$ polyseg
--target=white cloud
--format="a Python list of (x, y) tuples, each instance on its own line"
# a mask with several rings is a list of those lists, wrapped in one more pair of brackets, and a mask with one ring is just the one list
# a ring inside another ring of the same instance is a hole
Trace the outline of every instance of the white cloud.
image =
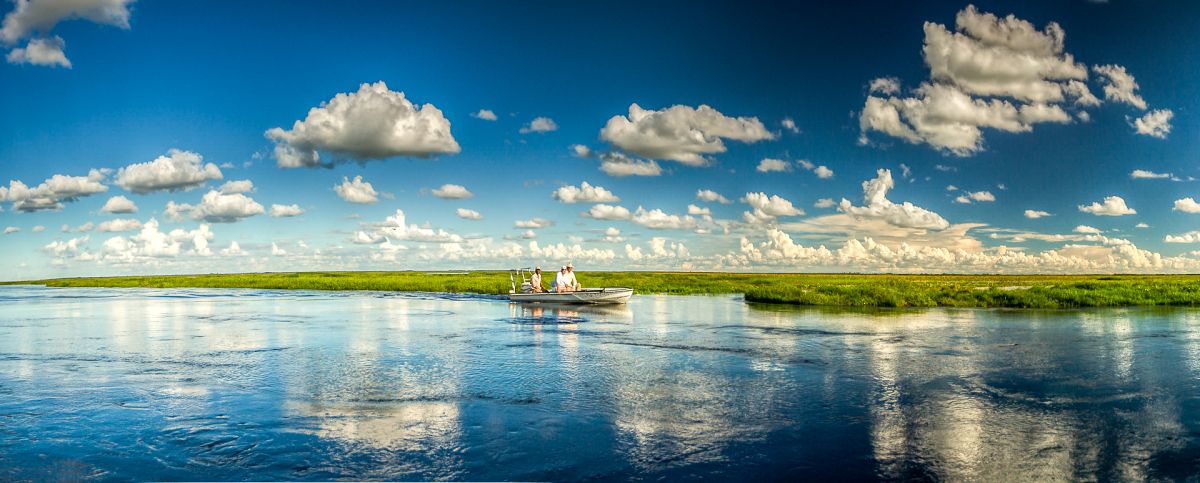
[(1072, 231), (1076, 233), (1087, 234), (1099, 234), (1103, 231), (1097, 228), (1085, 225), (1077, 225)]
[(988, 191), (978, 191), (976, 192), (967, 192), (959, 196), (954, 200), (956, 203), (969, 204), (973, 202), (995, 202), (995, 196)]
[(721, 204), (729, 204), (733, 202), (722, 195), (710, 189), (702, 189), (697, 191), (696, 196), (697, 200), (708, 202), (717, 202)]
[(34, 37), (24, 49), (15, 49), (7, 55), (10, 63), (31, 63), (37, 65), (59, 65), (70, 68), (70, 63), (62, 51), (65, 42), (58, 36), (52, 37), (47, 36), (59, 22), (69, 20), (82, 19), (128, 30), (130, 13), (128, 6), (133, 0), (23, 0), (15, 2), (15, 8), (4, 17), (0, 33), (0, 43), (10, 46), (27, 37)]
[(483, 216), (477, 211), (469, 209), (463, 208), (456, 208), (456, 215), (460, 218), (472, 220), (482, 220)]
[(696, 228), (697, 222), (693, 216), (669, 214), (660, 209), (646, 210), (639, 206), (632, 216), (631, 221), (635, 223), (651, 229), (660, 230), (688, 230)]
[(907, 202), (896, 204), (886, 198), (887, 194), (895, 185), (889, 169), (878, 169), (876, 178), (862, 182), (864, 201), (864, 206), (854, 206), (849, 200), (843, 199), (839, 204), (838, 211), (859, 218), (879, 219), (897, 227), (941, 230), (948, 227), (949, 223), (938, 214)]
[(122, 232), (138, 230), (142, 229), (142, 223), (136, 219), (128, 218), (130, 219), (115, 219), (102, 222), (96, 227), (96, 232)]
[(809, 161), (804, 159), (800, 159), (795, 162), (802, 167), (807, 170), (811, 170), (815, 169), (816, 165)]
[(521, 238), (526, 239), (533, 239), (537, 237), (537, 233), (532, 230), (527, 230), (523, 232), (522, 231)]
[(529, 228), (538, 229), (555, 225), (554, 221), (542, 218), (535, 218), (527, 220), (518, 220), (513, 223), (516, 228)]
[(248, 217), (263, 214), (264, 210), (263, 206), (252, 199), (241, 193), (225, 194), (215, 190), (211, 190), (202, 197), (200, 204), (193, 206), (186, 204), (180, 204), (168, 203), (167, 216), (177, 219), (186, 213), (194, 220), (201, 220), (213, 223), (232, 223)]
[(495, 113), (491, 110), (485, 109), (481, 109), (476, 112), (471, 114), (472, 117), (483, 120), (492, 121), (496, 121), (497, 117)]
[(1157, 109), (1149, 112), (1138, 118), (1133, 120), (1132, 124), (1136, 133), (1161, 139), (1165, 139), (1172, 129), (1171, 122), (1174, 113), (1168, 109)]
[(1141, 169), (1135, 169), (1130, 174), (1131, 179), (1164, 179), (1173, 177), (1171, 173), (1158, 173)]
[(120, 195), (109, 198), (100, 210), (101, 213), (122, 214), (134, 213), (138, 211), (136, 204), (125, 196)]
[(814, 208), (821, 208), (821, 209), (834, 207), (837, 203), (831, 198), (822, 198), (817, 200), (814, 204)]
[(1133, 76), (1129, 74), (1123, 66), (1115, 65), (1096, 65), (1091, 69), (1101, 77), (1103, 84), (1103, 90), (1106, 100), (1125, 103), (1142, 110), (1148, 108), (1145, 101), (1137, 92), (1139, 86)]
[(475, 195), (462, 185), (450, 184), (444, 184), (440, 187), (432, 190), (431, 193), (436, 197), (443, 199), (469, 199)]
[(128, 191), (139, 194), (144, 194), (159, 191), (187, 191), (200, 186), (211, 180), (222, 179), (223, 175), (219, 168), (214, 163), (203, 163), (203, 157), (197, 153), (176, 149), (170, 149), (167, 154), (148, 162), (131, 164), (118, 170), (115, 183)]
[(130, 237), (118, 236), (106, 240), (102, 246), (102, 258), (107, 261), (129, 263), (138, 263), (157, 259), (177, 257), (181, 255), (206, 256), (212, 255), (207, 243), (215, 237), (207, 224), (202, 224), (196, 229), (189, 231), (177, 228), (168, 233), (159, 232), (159, 223), (153, 218), (143, 224), (139, 233)]
[(786, 130), (795, 134), (800, 132), (800, 130), (793, 119), (789, 118), (784, 118), (780, 123), (782, 127)]
[(760, 224), (774, 222), (779, 216), (799, 216), (804, 214), (804, 210), (794, 207), (792, 202), (777, 195), (768, 195), (762, 192), (749, 192), (741, 200), (751, 206), (752, 211), (743, 212), (743, 218), (747, 223)]
[(1039, 210), (1028, 210), (1028, 209), (1024, 211), (1024, 217), (1031, 219), (1037, 219), (1045, 217), (1052, 216), (1052, 214), (1048, 212)]
[(621, 231), (617, 228), (611, 226), (605, 229), (603, 237), (603, 241), (610, 243), (619, 243), (625, 240), (625, 238), (621, 236)]
[(966, 92), (977, 95), (1010, 97), (1027, 102), (1054, 102), (1063, 99), (1061, 81), (1087, 79), (1087, 67), (1075, 62), (1072, 55), (1064, 52), (1065, 33), (1057, 23), (1051, 22), (1040, 32), (1032, 23), (1010, 15), (1002, 19), (990, 13), (980, 12), (971, 4), (956, 15), (956, 32), (949, 32), (944, 25), (926, 21), (924, 28), (925, 37), (924, 56), (933, 79), (954, 84)]
[(19, 227), (11, 226), (7, 226), (4, 231), (4, 234), (7, 235), (19, 232), (20, 228)]
[(868, 86), (869, 93), (878, 94), (891, 95), (899, 93), (901, 89), (899, 79), (895, 77), (882, 77), (871, 80)]
[(37, 233), (44, 232), (46, 228), (42, 225), (35, 225), (31, 230), (32, 232)]
[(78, 255), (80, 251), (84, 249), (84, 244), (88, 242), (90, 238), (89, 235), (77, 238), (72, 238), (65, 241), (61, 240), (56, 240), (44, 246), (43, 249), (49, 255), (56, 258), (71, 257)]
[(250, 193), (256, 190), (251, 180), (232, 180), (223, 184), (219, 189), (219, 191), (225, 194)]
[(271, 256), (286, 256), (288, 252), (284, 249), (279, 247), (276, 243), (272, 242), (271, 247)]
[(786, 161), (772, 158), (763, 158), (755, 169), (760, 173), (779, 172), (791, 171), (791, 164)]
[(374, 189), (371, 183), (363, 181), (361, 176), (356, 176), (352, 182), (348, 177), (343, 177), (343, 182), (333, 187), (336, 194), (345, 201), (358, 204), (372, 204), (378, 202), (378, 194)]
[(1164, 239), (1165, 243), (1200, 243), (1200, 231), (1191, 231), (1177, 235), (1166, 235)]
[(446, 231), (442, 229), (437, 229), (427, 225), (406, 224), (406, 216), (402, 209), (397, 209), (395, 213), (378, 226), (380, 233), (389, 239), (435, 243), (456, 243), (464, 241), (461, 236)]
[(1150, 226), (1146, 223), (1143, 222), (1136, 225), (1135, 224), (1135, 228), (1149, 228)]
[(583, 212), (582, 215), (589, 218), (604, 220), (628, 220), (632, 217), (632, 213), (626, 208), (618, 205), (596, 204), (591, 207), (587, 212)]
[(687, 208), (687, 215), (710, 217), (712, 213), (710, 208), (704, 207), (700, 207), (693, 204), (689, 204)]
[(1133, 209), (1128, 207), (1124, 199), (1118, 196), (1108, 196), (1104, 198), (1103, 203), (1094, 202), (1089, 205), (1079, 205), (1078, 208), (1081, 212), (1091, 213), (1098, 216), (1115, 216), (1132, 215), (1138, 213)]
[[(1093, 95), (1085, 83), (1077, 80), (1070, 80), (1063, 87), (1064, 93), (1070, 98), (1075, 99), (1074, 103), (1079, 106), (1092, 107), (1099, 106), (1101, 103), (1100, 99)], [(1076, 114), (1085, 122), (1089, 120), (1089, 114), (1085, 111), (1080, 111)]]
[(42, 66), (71, 68), (72, 64), (64, 54), (65, 42), (59, 35), (51, 38), (39, 38), (31, 39), (24, 48), (16, 48), (10, 51), (5, 58), (9, 64), (28, 64)]
[(815, 173), (819, 179), (827, 179), (831, 178), (835, 175), (832, 170), (823, 165), (813, 168), (814, 175)]
[(283, 217), (295, 217), (303, 214), (306, 212), (297, 204), (286, 205), (278, 204), (272, 204), (269, 211), (269, 216), (278, 218)]
[(337, 161), (322, 161), (320, 151), (328, 152), (336, 158), (341, 157), (362, 161), (401, 156), (429, 157), (460, 152), (460, 148), (451, 133), (451, 125), (438, 108), (428, 103), (418, 107), (406, 98), (404, 93), (390, 90), (382, 80), (373, 84), (363, 83), (357, 92), (337, 94), (334, 98), (310, 110), (303, 121), (296, 121), (290, 130), (277, 127), (266, 131), (265, 136), (275, 142), (274, 156), (279, 167), (287, 168), (327, 166)]
[(244, 256), (249, 254), (244, 251), (236, 241), (231, 241), (228, 247), (219, 251), (222, 256), (230, 257), (235, 256)]
[(969, 156), (983, 149), (981, 128), (990, 128), (1012, 133), (1031, 132), (1034, 124), (1045, 122), (1070, 123), (1070, 116), (1057, 105), (1037, 104), (1015, 105), (1006, 100), (995, 99), (987, 100), (974, 98), (953, 86), (935, 83), (924, 83), (916, 89), (914, 98), (887, 98), (869, 96), (860, 117), (861, 143), (867, 143), (865, 132), (878, 131), (914, 144), (924, 143), (959, 156)]
[(557, 130), (558, 126), (553, 119), (546, 117), (537, 117), (528, 124), (520, 129), (519, 132), (523, 134), (530, 133), (542, 133), (551, 132)]
[(573, 144), (570, 148), (574, 156), (582, 158), (589, 158), (592, 154), (591, 148), (585, 145), (579, 144)]
[(78, 176), (54, 175), (35, 187), (31, 188), (19, 180), (10, 180), (8, 187), (0, 186), (0, 201), (11, 201), (11, 208), (20, 212), (30, 212), (46, 210), (59, 210), (64, 207), (63, 202), (72, 202), (80, 198), (107, 191), (108, 187), (102, 183), (105, 177), (105, 173), (98, 170), (92, 169), (87, 176)]
[(656, 161), (650, 160), (640, 160), (631, 158), (624, 154), (617, 152), (607, 152), (600, 155), (601, 162), (600, 169), (607, 174), (614, 177), (637, 176), (658, 176), (662, 174), (662, 170), (660, 166)]
[(651, 159), (672, 160), (693, 166), (702, 166), (708, 163), (705, 155), (725, 152), (727, 148), (722, 140), (729, 139), (749, 143), (770, 139), (774, 137), (756, 117), (731, 118), (706, 105), (693, 108), (689, 106), (677, 105), (660, 110), (645, 110), (635, 103), (630, 106), (628, 116), (617, 115), (611, 118), (600, 132), (601, 138), (625, 150)]
[(1173, 210), (1185, 213), (1194, 214), (1200, 213), (1200, 203), (1198, 203), (1191, 197), (1179, 199), (1174, 202)]
[(601, 186), (593, 186), (584, 180), (579, 187), (570, 185), (560, 187), (552, 193), (552, 198), (568, 204), (579, 203), (611, 203), (620, 201), (619, 197)]

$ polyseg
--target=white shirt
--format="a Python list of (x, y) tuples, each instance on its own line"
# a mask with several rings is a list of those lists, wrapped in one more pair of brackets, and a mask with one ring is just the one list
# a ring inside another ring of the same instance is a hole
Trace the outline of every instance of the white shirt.
[(533, 287), (535, 292), (539, 292), (543, 290), (542, 283), (542, 278), (540, 273), (535, 273), (530, 277), (530, 282)]
[(575, 276), (573, 270), (567, 273), (564, 278), (564, 282), (570, 287), (575, 287), (578, 283)]
[(567, 280), (567, 276), (561, 272), (556, 272), (555, 282), (554, 283), (556, 290), (566, 286)]

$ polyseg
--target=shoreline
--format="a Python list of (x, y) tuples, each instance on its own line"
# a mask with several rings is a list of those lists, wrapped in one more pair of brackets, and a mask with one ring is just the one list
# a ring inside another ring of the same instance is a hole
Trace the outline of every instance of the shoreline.
[[(1200, 275), (905, 275), (883, 274), (799, 274), (704, 272), (580, 272), (580, 279), (587, 286), (618, 286), (634, 288), (636, 294), (708, 295), (742, 294), (747, 302), (839, 307), (957, 307), (1046, 309), (1100, 307), (1200, 306)], [(434, 292), (491, 295), (506, 294), (510, 288), (507, 271), (446, 272), (371, 272), (290, 272), (65, 278), (4, 282), (0, 285), (42, 285), (53, 287), (176, 288), (240, 288), (253, 289)]]

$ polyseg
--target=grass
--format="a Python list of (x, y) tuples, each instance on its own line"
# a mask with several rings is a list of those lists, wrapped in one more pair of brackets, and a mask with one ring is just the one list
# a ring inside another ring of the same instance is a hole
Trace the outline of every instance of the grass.
[[(690, 294), (744, 294), (747, 301), (804, 305), (868, 307), (975, 307), (1054, 308), (1146, 306), (1200, 306), (1200, 275), (1076, 275), (1064, 276), (1042, 275), (1019, 276), (997, 275), (875, 275), (853, 274), (759, 274), (680, 272), (583, 272), (578, 276), (585, 286), (622, 286), (634, 288), (637, 293)], [(509, 290), (508, 272), (485, 272), (459, 274), (423, 272), (312, 272), (68, 278), (7, 283), (28, 283), (59, 287), (252, 288), (267, 289), (414, 291), (501, 294)]]

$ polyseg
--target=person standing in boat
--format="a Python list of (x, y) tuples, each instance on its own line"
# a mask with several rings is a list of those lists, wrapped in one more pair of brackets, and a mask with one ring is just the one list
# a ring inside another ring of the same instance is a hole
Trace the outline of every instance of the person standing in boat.
[(542, 277), (540, 265), (539, 267), (535, 267), (534, 272), (531, 276), (530, 281), (532, 287), (533, 293), (541, 293), (545, 291), (542, 284)]

